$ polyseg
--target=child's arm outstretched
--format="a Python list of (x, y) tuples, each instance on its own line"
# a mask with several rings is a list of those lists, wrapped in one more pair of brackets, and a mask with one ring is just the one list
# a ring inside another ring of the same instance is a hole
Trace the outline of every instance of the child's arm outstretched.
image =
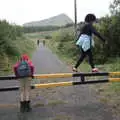
[(105, 39), (101, 36), (99, 32), (97, 32), (97, 31), (91, 24), (91, 29), (92, 33), (102, 40), (104, 43), (105, 41)]

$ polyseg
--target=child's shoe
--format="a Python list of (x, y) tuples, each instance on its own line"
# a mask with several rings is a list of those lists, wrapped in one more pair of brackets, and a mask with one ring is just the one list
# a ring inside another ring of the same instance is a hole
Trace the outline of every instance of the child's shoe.
[(73, 73), (74, 72), (78, 72), (77, 68), (73, 67), (72, 68)]
[(25, 112), (30, 112), (32, 109), (30, 105), (30, 101), (25, 101), (26, 103), (25, 108)]
[(21, 113), (25, 112), (25, 101), (21, 101), (20, 104), (20, 111)]
[(99, 69), (98, 68), (94, 68), (93, 67), (92, 72), (99, 72)]

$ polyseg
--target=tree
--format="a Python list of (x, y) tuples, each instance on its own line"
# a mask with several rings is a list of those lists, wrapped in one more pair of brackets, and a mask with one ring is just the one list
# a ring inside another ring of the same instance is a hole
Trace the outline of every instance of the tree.
[(113, 3), (110, 4), (110, 11), (112, 15), (117, 15), (120, 11), (120, 0), (114, 0)]

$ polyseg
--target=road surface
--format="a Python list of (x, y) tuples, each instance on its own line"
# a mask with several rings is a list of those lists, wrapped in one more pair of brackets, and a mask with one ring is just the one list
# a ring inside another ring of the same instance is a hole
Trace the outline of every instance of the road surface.
[[(6, 92), (1, 92), (0, 95), (0, 120), (117, 120), (112, 113), (108, 106), (100, 102), (94, 90), (92, 89), (87, 85), (82, 85), (80, 86), (60, 87), (55, 88), (41, 89), (37, 89), (32, 91), (31, 101), (32, 103), (32, 112), (23, 114), (22, 115), (19, 111), (19, 93), (18, 91)], [(34, 64), (36, 68), (35, 73), (39, 74), (48, 73), (55, 73), (72, 72), (70, 67), (68, 67), (65, 63), (60, 61), (58, 57), (54, 54), (47, 48), (40, 44), (36, 51), (33, 54), (32, 59)], [(34, 80), (33, 83), (38, 83), (64, 81), (66, 81), (77, 80), (72, 78), (70, 79), (53, 79), (45, 80), (47, 79), (41, 80)], [(19, 85), (19, 81), (0, 81), (0, 87), (7, 86)], [(120, 119), (119, 117), (118, 120)]]

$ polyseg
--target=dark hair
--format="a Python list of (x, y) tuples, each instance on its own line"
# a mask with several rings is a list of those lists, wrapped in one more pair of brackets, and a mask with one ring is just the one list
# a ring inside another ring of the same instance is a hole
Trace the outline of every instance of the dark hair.
[(93, 14), (87, 14), (85, 18), (85, 22), (89, 22), (87, 23), (92, 22), (96, 21), (96, 16)]

